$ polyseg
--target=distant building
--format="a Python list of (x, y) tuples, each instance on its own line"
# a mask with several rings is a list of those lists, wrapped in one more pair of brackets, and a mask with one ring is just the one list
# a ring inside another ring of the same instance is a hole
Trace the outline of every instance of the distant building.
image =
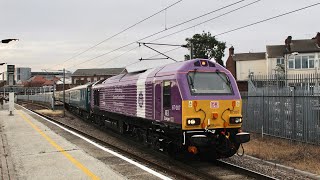
[(307, 39), (293, 40), (291, 36), (288, 36), (283, 45), (266, 45), (266, 52), (246, 53), (233, 53), (234, 50), (233, 47), (229, 49), (229, 56), (226, 63), (227, 64), (227, 68), (235, 77), (239, 81), (244, 81), (248, 80), (249, 74), (256, 75), (267, 75), (278, 74), (282, 68), (282, 73), (293, 74), (304, 74), (319, 73), (320, 61), (320, 33), (318, 32), (316, 36), (311, 39)]
[(123, 68), (101, 68), (97, 69), (77, 69), (72, 75), (71, 74), (72, 84), (78, 84), (76, 85), (85, 84), (89, 82), (95, 82), (99, 80), (106, 79), (119, 74), (125, 69)]
[[(62, 78), (63, 76), (63, 71), (45, 71), (41, 72), (31, 72), (31, 77), (36, 76), (42, 76), (47, 79), (54, 79), (52, 78), (57, 77)], [(71, 77), (71, 74), (73, 74), (69, 71), (65, 71), (65, 76), (66, 78)]]
[(7, 71), (4, 71), (1, 75), (1, 77), (3, 81), (7, 81)]
[(249, 74), (260, 75), (265, 75), (267, 71), (266, 66), (266, 53), (264, 52), (258, 52), (256, 53), (241, 53), (235, 54), (234, 59), (236, 63), (237, 71), (236, 69), (236, 74), (237, 80), (247, 80)]
[(27, 67), (17, 67), (16, 70), (16, 76), (15, 78), (16, 82), (23, 81), (25, 81), (31, 78), (31, 68)]
[(320, 57), (320, 32), (315, 37), (311, 39), (292, 40), (292, 37), (290, 36), (286, 39), (284, 45), (270, 45), (266, 47), (267, 51), (267, 74), (275, 74), (276, 72), (275, 70), (277, 65), (282, 65), (287, 73), (288, 75), (293, 74), (305, 74), (318, 73), (320, 65), (319, 61)]

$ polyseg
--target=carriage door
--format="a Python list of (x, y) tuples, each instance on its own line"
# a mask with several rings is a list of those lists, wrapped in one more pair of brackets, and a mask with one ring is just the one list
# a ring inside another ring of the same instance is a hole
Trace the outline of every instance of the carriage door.
[(164, 121), (171, 121), (170, 116), (172, 115), (170, 113), (171, 109), (171, 81), (163, 81), (162, 86), (163, 84), (162, 91), (162, 116)]

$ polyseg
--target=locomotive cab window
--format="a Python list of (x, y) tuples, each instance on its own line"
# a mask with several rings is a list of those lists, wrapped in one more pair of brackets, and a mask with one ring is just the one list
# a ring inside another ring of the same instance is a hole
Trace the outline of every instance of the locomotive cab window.
[(227, 77), (225, 73), (221, 72), (198, 72), (194, 71), (196, 72), (189, 72), (187, 75), (188, 82), (191, 94), (194, 95), (205, 95), (220, 94), (224, 94), (228, 95), (229, 94), (233, 94), (233, 92), (229, 78)]
[(163, 81), (163, 108), (171, 108), (171, 82), (169, 81)]

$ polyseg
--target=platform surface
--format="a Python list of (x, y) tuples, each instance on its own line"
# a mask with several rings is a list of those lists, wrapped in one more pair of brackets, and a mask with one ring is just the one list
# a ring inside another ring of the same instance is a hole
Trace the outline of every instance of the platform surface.
[(14, 116), (9, 116), (8, 104), (5, 104), (2, 110), (0, 106), (0, 155), (1, 159), (0, 166), (0, 179), (85, 179), (128, 179), (102, 162), (91, 156), (76, 146), (54, 132), (52, 130), (36, 120), (23, 109), (13, 111)]

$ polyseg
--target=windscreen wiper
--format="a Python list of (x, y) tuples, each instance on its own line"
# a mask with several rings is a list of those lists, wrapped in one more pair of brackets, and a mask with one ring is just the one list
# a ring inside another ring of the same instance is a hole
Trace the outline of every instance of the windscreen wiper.
[(227, 76), (226, 75), (226, 79), (225, 79), (221, 76), (220, 71), (216, 71), (215, 73), (216, 73), (229, 87), (231, 83)]
[(194, 89), (194, 82), (192, 77), (188, 74), (188, 76), (190, 83), (189, 83), (192, 89)]
[(190, 82), (191, 88), (194, 89), (194, 80), (197, 69), (194, 69), (193, 77), (191, 77), (188, 73), (188, 75)]

